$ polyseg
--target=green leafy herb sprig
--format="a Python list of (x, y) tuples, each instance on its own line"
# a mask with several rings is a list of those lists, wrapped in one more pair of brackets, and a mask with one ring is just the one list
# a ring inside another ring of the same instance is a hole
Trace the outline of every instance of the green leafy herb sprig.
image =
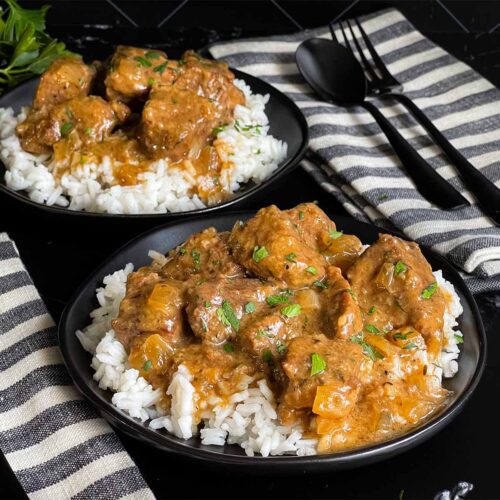
[(50, 6), (46, 5), (38, 9), (25, 9), (19, 6), (15, 0), (6, 0), (8, 9), (0, 8), (0, 95), (8, 89), (34, 76), (42, 74), (55, 59), (64, 55), (76, 55), (65, 49), (65, 44), (53, 38), (45, 32), (45, 17)]

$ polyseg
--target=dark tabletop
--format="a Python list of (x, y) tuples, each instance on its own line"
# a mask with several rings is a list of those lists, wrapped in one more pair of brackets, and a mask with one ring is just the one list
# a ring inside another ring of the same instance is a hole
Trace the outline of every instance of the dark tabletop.
[[(332, 0), (284, 1), (261, 0), (255, 1), (88, 1), (53, 0), (48, 24), (50, 32), (89, 58), (108, 56), (114, 44), (151, 45), (163, 48), (174, 57), (186, 48), (200, 48), (208, 43), (221, 39), (294, 32), (301, 27), (314, 27), (341, 16), (358, 15), (395, 5), (426, 35), (459, 58), (465, 61), (500, 87), (500, 1), (486, 0), (453, 1), (435, 0), (378, 2)], [(291, 477), (255, 477), (250, 470), (243, 476), (216, 464), (210, 469), (194, 461), (160, 453), (120, 433), (120, 437), (158, 498), (363, 498), (398, 499), (404, 489), (403, 498), (433, 498), (437, 492), (454, 487), (460, 480), (474, 483), (474, 490), (467, 498), (500, 498), (497, 477), (498, 461), (490, 455), (499, 448), (497, 400), (500, 391), (499, 348), (500, 296), (485, 294), (476, 297), (489, 338), (489, 358), (482, 382), (461, 415), (438, 435), (412, 451), (387, 461), (355, 470), (325, 474), (298, 474)], [(25, 264), (53, 316), (57, 321), (66, 302), (79, 283), (108, 255), (128, 240), (150, 227), (143, 223), (125, 224), (83, 223), (77, 220), (50, 217), (27, 210), (0, 198), (0, 231), (7, 231), (15, 241)], [(321, 189), (305, 172), (297, 169), (270, 190), (267, 199), (251, 204), (251, 209), (273, 202), (284, 209), (303, 201), (318, 200), (321, 207), (333, 214), (345, 214), (343, 208)], [(23, 492), (2, 455), (0, 462), (0, 498), (24, 498)], [(25, 6), (38, 6), (42, 3), (20, 1)]]

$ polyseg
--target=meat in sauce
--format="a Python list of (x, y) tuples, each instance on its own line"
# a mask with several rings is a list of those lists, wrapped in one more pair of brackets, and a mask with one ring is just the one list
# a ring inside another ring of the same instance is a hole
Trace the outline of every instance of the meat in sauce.
[[(118, 317), (113, 324), (117, 337), (128, 350), (130, 363), (155, 387), (165, 391), (173, 375), (181, 364), (189, 369), (196, 392), (195, 401), (198, 418), (210, 409), (211, 401), (224, 401), (237, 391), (240, 377), (266, 378), (277, 402), (279, 418), (284, 425), (301, 424), (307, 435), (318, 439), (318, 452), (339, 451), (384, 440), (411, 429), (440, 408), (447, 396), (439, 381), (427, 368), (443, 344), (444, 295), (435, 283), (430, 267), (417, 245), (385, 234), (363, 253), (359, 240), (338, 233), (333, 222), (315, 204), (305, 204), (284, 212), (273, 206), (263, 209), (246, 222), (237, 223), (229, 235), (211, 228), (190, 236), (186, 242), (169, 253), (164, 263), (156, 263), (130, 274)], [(334, 241), (348, 237), (351, 264), (342, 258), (343, 269), (331, 264), (345, 247), (328, 245), (327, 234)], [(169, 398), (165, 393), (164, 404), (169, 406)], [(316, 272), (307, 271), (313, 265)]]

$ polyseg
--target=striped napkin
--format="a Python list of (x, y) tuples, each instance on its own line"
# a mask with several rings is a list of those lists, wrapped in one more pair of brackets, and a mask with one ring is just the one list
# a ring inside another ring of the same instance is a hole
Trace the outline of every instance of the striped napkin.
[[(302, 41), (312, 37), (331, 38), (328, 28), (323, 27), (290, 35), (223, 42), (210, 46), (210, 52), (215, 58), (224, 59), (232, 66), (265, 80), (293, 99), (307, 117), (310, 133), (310, 146), (314, 160), (304, 160), (301, 165), (357, 219), (404, 232), (407, 237), (442, 254), (462, 271), (468, 285), (473, 292), (500, 290), (500, 231), (481, 211), (441, 151), (402, 106), (393, 102), (373, 101), (428, 162), (474, 204), (456, 211), (442, 211), (422, 197), (405, 171), (384, 135), (370, 114), (360, 107), (342, 108), (319, 100), (301, 77), (295, 63), (295, 50)], [(397, 10), (392, 9), (361, 17), (362, 25), (388, 68), (404, 86), (404, 93), (414, 101), (471, 163), (498, 184), (500, 180), (500, 91), (464, 63), (459, 61), (425, 37)], [(341, 30), (337, 25), (336, 38), (342, 40)], [(364, 45), (358, 30), (354, 28), (360, 44)]]
[(20, 259), (15, 245), (5, 233), (0, 233), (0, 448), (30, 499), (57, 499), (76, 498), (97, 500), (127, 498), (146, 500), (154, 498), (136, 466), (111, 428), (77, 392), (63, 364), (57, 344), (56, 327)]

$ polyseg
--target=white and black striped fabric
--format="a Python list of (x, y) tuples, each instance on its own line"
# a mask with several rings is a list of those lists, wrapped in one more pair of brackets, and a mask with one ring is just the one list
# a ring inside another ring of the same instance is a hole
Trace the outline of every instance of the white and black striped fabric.
[[(397, 103), (373, 101), (429, 163), (472, 202), (471, 206), (455, 211), (442, 211), (421, 196), (408, 176), (384, 135), (369, 113), (360, 107), (341, 108), (319, 100), (301, 77), (295, 63), (295, 50), (303, 40), (314, 37), (331, 38), (328, 28), (324, 27), (291, 35), (224, 42), (213, 45), (210, 50), (215, 58), (226, 60), (231, 66), (266, 80), (295, 101), (306, 116), (310, 131), (310, 148), (322, 161), (304, 161), (302, 165), (322, 186), (341, 202), (348, 212), (358, 219), (404, 232), (408, 237), (444, 255), (463, 271), (469, 287), (475, 292), (500, 290), (500, 230), (481, 211), (445, 157), (419, 124)], [(500, 91), (464, 63), (459, 61), (425, 37), (398, 10), (390, 9), (361, 18), (363, 27), (390, 71), (404, 85), (404, 93), (414, 101), (470, 162), (496, 183), (500, 183)], [(338, 40), (344, 40), (337, 25), (336, 34)], [(362, 47), (363, 42), (355, 26), (355, 33)]]
[(111, 428), (77, 392), (63, 364), (58, 345), (55, 325), (22, 263), (14, 244), (5, 233), (0, 233), (0, 448), (30, 499), (113, 499), (124, 498), (146, 500), (155, 499), (138, 469)]

